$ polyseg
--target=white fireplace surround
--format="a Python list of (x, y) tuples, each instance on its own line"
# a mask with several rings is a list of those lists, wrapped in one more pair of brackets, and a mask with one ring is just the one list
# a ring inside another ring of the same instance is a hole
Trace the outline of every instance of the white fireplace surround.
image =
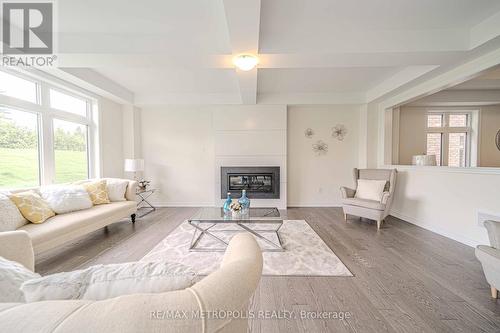
[(224, 166), (262, 166), (280, 166), (280, 199), (252, 199), (251, 204), (255, 207), (267, 207), (274, 206), (285, 210), (287, 206), (287, 174), (286, 170), (287, 152), (287, 107), (283, 105), (256, 106), (240, 107), (235, 118), (234, 108), (228, 107), (220, 108), (213, 113), (213, 119), (215, 154), (215, 196), (217, 204), (222, 205), (224, 201), (221, 197), (220, 170)]

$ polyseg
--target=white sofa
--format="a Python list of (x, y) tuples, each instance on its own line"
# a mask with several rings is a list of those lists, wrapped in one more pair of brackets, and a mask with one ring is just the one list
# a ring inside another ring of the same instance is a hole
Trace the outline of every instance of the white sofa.
[[(250, 299), (257, 287), (262, 273), (262, 253), (253, 236), (247, 233), (236, 234), (229, 244), (220, 268), (191, 287), (183, 290), (154, 294), (135, 294), (99, 301), (69, 300), (47, 301), (28, 303), (0, 303), (0, 332), (71, 332), (118, 332), (122, 333), (143, 332), (177, 332), (181, 333), (212, 332), (248, 332), (248, 322), (246, 312)], [(19, 262), (28, 268), (33, 269), (33, 252), (28, 234), (22, 231), (0, 232), (0, 256)], [(168, 313), (178, 313), (177, 318), (167, 318)], [(244, 314), (244, 318), (235, 318)]]
[[(55, 216), (40, 224), (29, 223), (17, 229), (26, 231), (32, 240), (34, 251), (37, 253), (57, 247), (64, 243), (129, 217), (135, 222), (135, 216), (137, 209), (136, 195), (137, 181), (129, 181), (127, 187), (125, 194), (126, 201), (114, 202), (107, 204), (97, 205), (87, 209)], [(25, 191), (28, 189), (18, 189), (9, 191), (13, 193)], [(35, 191), (39, 188), (30, 188)]]

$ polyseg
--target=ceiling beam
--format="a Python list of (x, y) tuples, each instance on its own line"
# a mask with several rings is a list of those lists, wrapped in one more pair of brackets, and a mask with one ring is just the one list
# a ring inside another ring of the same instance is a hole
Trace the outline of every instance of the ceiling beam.
[(312, 104), (335, 104), (339, 105), (346, 104), (362, 104), (366, 103), (366, 100), (364, 92), (333, 92), (329, 93), (260, 93), (258, 97), (258, 104), (280, 104), (289, 105)]
[(473, 27), (470, 31), (470, 43), (469, 48), (473, 49), (491, 40), (500, 36), (500, 12), (498, 12), (489, 17)]
[(408, 106), (479, 106), (500, 104), (500, 90), (444, 90), (435, 94), (427, 96), (408, 104)]
[(366, 101), (371, 102), (400, 87), (437, 68), (439, 66), (429, 65), (425, 65), (421, 66), (409, 66), (404, 68), (392, 76), (367, 91), (366, 96)]
[[(231, 46), (233, 56), (243, 53), (249, 53), (257, 55), (259, 50), (260, 16), (261, 4), (261, 0), (224, 0), (223, 2), (227, 25)], [(256, 104), (257, 100), (257, 68), (247, 72), (235, 69), (238, 80), (242, 104)]]
[(418, 79), (413, 82), (402, 91), (394, 90), (391, 95), (382, 101), (379, 106), (380, 110), (399, 106), (403, 104), (409, 103), (442, 90), (446, 89), (471, 79), (479, 76), (491, 68), (500, 64), (500, 45), (497, 49), (477, 57), (469, 61), (459, 65), (449, 70), (441, 72), (439, 71), (433, 71), (429, 76), (425, 75), (426, 80), (422, 81)]
[(134, 104), (134, 93), (113, 81), (91, 69), (87, 68), (52, 68), (43, 70), (51, 75), (82, 88), (101, 96), (108, 98), (120, 104)]
[[(442, 52), (375, 53), (300, 54), (259, 54), (259, 63), (258, 68), (340, 68), (363, 67), (395, 67), (441, 65), (458, 60), (465, 53), (460, 51)], [(228, 54), (210, 55), (148, 54), (73, 53), (59, 53), (56, 64), (61, 67), (87, 67), (91, 68), (108, 67), (135, 67), (152, 68), (156, 67), (175, 68), (183, 67), (196, 68), (234, 69), (232, 61), (233, 55)]]
[(241, 102), (244, 104), (257, 104), (257, 68), (250, 71), (242, 71), (237, 69), (236, 71), (238, 79), (239, 86), (241, 98)]
[(237, 105), (241, 104), (241, 101), (239, 93), (164, 93), (160, 94), (156, 93), (140, 93), (135, 95), (135, 102), (134, 104), (140, 107), (166, 105), (203, 105), (207, 104), (214, 105)]

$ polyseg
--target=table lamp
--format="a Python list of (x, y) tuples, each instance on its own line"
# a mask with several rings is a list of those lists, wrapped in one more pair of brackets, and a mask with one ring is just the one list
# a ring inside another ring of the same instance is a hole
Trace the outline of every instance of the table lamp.
[(144, 160), (142, 159), (125, 159), (125, 161), (124, 168), (125, 172), (133, 172), (134, 174), (134, 180), (137, 180), (136, 177), (137, 172), (141, 172), (144, 171)]

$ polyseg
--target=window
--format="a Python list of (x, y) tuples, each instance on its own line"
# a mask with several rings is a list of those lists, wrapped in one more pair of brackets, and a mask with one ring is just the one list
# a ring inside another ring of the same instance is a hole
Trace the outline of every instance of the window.
[(442, 127), (443, 115), (441, 114), (431, 114), (427, 116), (427, 127)]
[(441, 164), (442, 138), (442, 134), (440, 133), (428, 133), (427, 136), (427, 155), (435, 155), (436, 157), (436, 162), (439, 167)]
[(36, 186), (40, 184), (39, 169), (39, 163), (38, 118), (36, 114), (5, 108), (0, 108), (0, 187), (23, 187)]
[(0, 71), (0, 94), (1, 94), (16, 98), (34, 103), (37, 103), (37, 86), (35, 82), (24, 79), (10, 74), (5, 72)]
[(437, 165), (441, 165), (453, 167), (465, 167), (470, 165), (470, 161), (471, 113), (463, 112), (430, 112), (427, 116), (427, 155), (436, 155)]
[(450, 133), (449, 136), (448, 160), (448, 165), (456, 167), (466, 167), (466, 143), (467, 133)]
[(85, 100), (78, 98), (72, 96), (50, 88), (50, 106), (53, 108), (73, 113), (82, 116), (86, 116), (87, 112), (87, 104)]
[(71, 182), (88, 178), (87, 138), (87, 126), (81, 124), (55, 119), (53, 125), (54, 133), (54, 147), (55, 169), (55, 182), (60, 183)]
[[(60, 87), (54, 87), (49, 83), (30, 76), (20, 75), (11, 71), (5, 72), (0, 69), (0, 188), (16, 188), (70, 182), (98, 176), (92, 162), (96, 160), (94, 143), (97, 129), (92, 110), (93, 103), (91, 99), (74, 91), (68, 91)], [(24, 102), (29, 100), (33, 105)], [(7, 99), (3, 95), (9, 95)]]

